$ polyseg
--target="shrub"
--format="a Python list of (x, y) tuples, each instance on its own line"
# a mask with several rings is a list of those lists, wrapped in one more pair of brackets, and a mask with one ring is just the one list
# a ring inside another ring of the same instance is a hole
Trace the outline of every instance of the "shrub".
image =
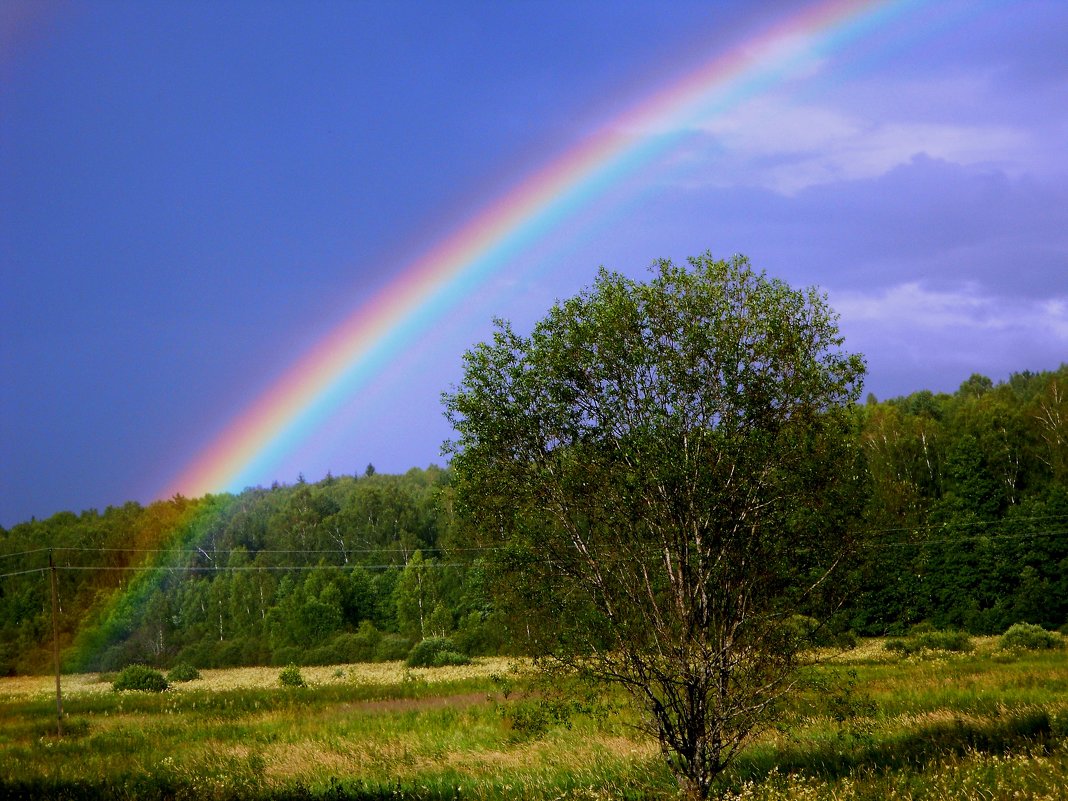
[(818, 620), (804, 615), (796, 614), (783, 621), (782, 628), (782, 634), (793, 645), (808, 646), (824, 644), (816, 642), (816, 633), (821, 628)]
[(439, 652), (456, 649), (450, 639), (442, 637), (427, 637), (415, 644), (407, 655), (406, 662), (408, 667), (431, 667), (434, 659)]
[(405, 659), (412, 646), (411, 641), (402, 635), (394, 634), (384, 634), (375, 646), (374, 658), (376, 662), (401, 660)]
[(318, 666), (338, 664), (347, 661), (340, 654), (337, 648), (330, 644), (326, 644), (306, 651), (304, 657), (301, 661), (303, 665), (310, 666), (316, 665)]
[(145, 658), (144, 654), (134, 641), (128, 641), (112, 646), (106, 649), (94, 663), (90, 661), (90, 667), (95, 669), (99, 672), (116, 672), (131, 664), (140, 664)]
[(293, 665), (303, 663), (304, 650), (295, 646), (283, 646), (273, 651), (271, 658), (272, 664), (278, 666)]
[(113, 690), (118, 691), (126, 691), (130, 690), (141, 691), (162, 692), (168, 689), (168, 683), (165, 677), (159, 671), (143, 665), (130, 665), (123, 669), (113, 683)]
[(854, 649), (857, 644), (857, 635), (841, 620), (821, 621), (810, 616), (795, 614), (785, 619), (782, 624), (781, 634), (791, 646), (805, 648), (819, 648), (828, 647), (844, 649)]
[(187, 663), (198, 668), (210, 666), (211, 644), (200, 641), (181, 648), (175, 658), (175, 664)]
[(938, 650), (956, 652), (964, 652), (971, 651), (973, 647), (971, 639), (967, 633), (962, 631), (929, 631), (914, 638), (918, 646), (918, 650)]
[(1017, 650), (1048, 650), (1062, 647), (1063, 641), (1060, 636), (1037, 625), (1026, 623), (1015, 623), (1000, 637), (999, 646), (1002, 650), (1019, 649)]
[(189, 663), (183, 662), (177, 664), (171, 669), (167, 675), (168, 682), (186, 682), (202, 678), (198, 669)]
[(475, 611), (461, 618), (458, 627), (451, 637), (461, 653), (475, 656), (498, 655), (507, 639), (499, 613), (487, 614)]
[(211, 649), (210, 662), (207, 667), (224, 668), (231, 667), (242, 664), (242, 650), (243, 643), (238, 641), (229, 640), (227, 641), (218, 641), (214, 642)]
[(16, 674), (16, 666), (18, 654), (18, 650), (14, 643), (8, 643), (0, 642), (0, 676), (12, 676)]
[(471, 659), (464, 654), (458, 651), (445, 650), (438, 653), (433, 660), (432, 667), (461, 666), (465, 666), (471, 664)]
[(458, 651), (452, 641), (445, 637), (430, 637), (422, 640), (412, 648), (407, 657), (406, 664), (410, 667), (438, 667), (450, 665), (463, 665), (470, 664), (470, 659)]
[(856, 648), (859, 642), (857, 634), (849, 628), (840, 632), (834, 633), (831, 638), (831, 643), (834, 647), (842, 649), (852, 650)]
[(279, 681), (283, 687), (303, 687), (307, 686), (305, 681), (298, 667), (294, 664), (290, 664), (282, 670), (279, 676)]
[(371, 621), (361, 621), (359, 630), (355, 633), (344, 631), (330, 641), (330, 646), (337, 657), (337, 662), (373, 662), (375, 658), (375, 649), (382, 638), (382, 634)]

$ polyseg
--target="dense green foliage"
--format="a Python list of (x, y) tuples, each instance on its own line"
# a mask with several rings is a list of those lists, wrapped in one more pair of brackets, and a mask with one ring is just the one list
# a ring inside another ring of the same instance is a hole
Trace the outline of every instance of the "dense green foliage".
[(167, 674), (167, 678), (168, 682), (184, 682), (193, 681), (201, 678), (200, 670), (186, 662), (182, 662), (175, 665)]
[(460, 666), (470, 664), (470, 658), (458, 652), (456, 646), (449, 638), (441, 637), (429, 637), (414, 645), (406, 660), (407, 667), (429, 667)]
[(850, 527), (864, 499), (854, 414), (865, 369), (862, 357), (848, 352), (825, 296), (813, 289), (797, 290), (752, 268), (743, 256), (720, 261), (705, 253), (682, 266), (660, 260), (645, 283), (602, 269), (590, 289), (554, 305), (526, 337), (501, 320), (492, 338), (465, 353), (463, 379), (444, 401), (458, 438), (450, 444), (458, 514), (490, 551), (500, 597), (531, 622), (531, 647), (557, 665), (624, 688), (645, 712), (641, 725), (659, 741), (666, 762), (692, 798), (706, 798), (712, 782), (739, 749), (773, 717), (778, 700), (791, 691), (803, 640), (783, 634), (783, 622), (804, 602), (809, 615), (826, 616), (819, 602), (839, 585), (827, 579), (851, 546)]
[(1055, 629), (1068, 622), (1068, 364), (1056, 370), (1044, 373), (1018, 373), (999, 385), (982, 376), (971, 376), (953, 395), (923, 392), (881, 403), (872, 398), (860, 409), (872, 496), (863, 525), (875, 532), (870, 554), (854, 577), (859, 590), (840, 624), (862, 634), (903, 634), (916, 624), (927, 620), (937, 628), (962, 628), (974, 634), (999, 634), (1018, 621)]
[(121, 671), (113, 683), (113, 690), (118, 691), (137, 691), (162, 692), (168, 689), (167, 679), (159, 671), (144, 665), (135, 664), (128, 666)]
[(446, 554), (453, 535), (447, 472), (434, 467), (400, 476), (375, 475), (328, 477), (322, 481), (189, 499), (181, 497), (143, 507), (134, 504), (28, 522), (0, 532), (0, 573), (21, 573), (0, 578), (0, 673), (48, 671), (51, 663), (51, 614), (46, 549), (54, 548), (60, 601), (60, 640), (64, 670), (116, 670), (136, 661), (167, 667), (182, 661), (201, 668), (249, 664), (320, 664), (405, 658), (413, 643), (425, 636), (452, 636), (459, 650), (471, 654), (498, 653), (504, 646), (503, 628), (479, 577), (477, 553)]
[[(449, 471), (433, 468), (396, 476), (367, 473), (196, 499), (179, 497), (145, 506), (135, 503), (30, 521), (0, 531), (0, 670), (0, 674), (49, 671), (52, 627), (46, 550), (52, 547), (58, 568), (60, 645), (65, 670), (116, 670), (138, 661), (166, 668), (184, 661), (201, 668), (245, 664), (301, 664), (403, 659), (420, 636), (448, 635), (463, 653), (472, 655), (524, 650), (525, 627), (510, 627), (487, 589), (486, 572), (469, 536), (455, 524)], [(872, 497), (867, 512), (852, 524), (876, 534), (853, 578), (855, 597), (820, 635), (906, 634), (919, 622), (981, 634), (999, 634), (1018, 621), (1055, 629), (1068, 623), (1068, 365), (1053, 372), (1015, 374), (1000, 384), (975, 375), (952, 394), (923, 393), (859, 406)], [(174, 569), (142, 572), (128, 569), (155, 566)]]
[(302, 675), (298, 666), (293, 663), (283, 668), (279, 675), (279, 683), (284, 687), (294, 688), (306, 686), (306, 682)]
[(1025, 623), (1017, 623), (1010, 627), (1001, 637), (999, 643), (1001, 648), (1007, 650), (1015, 649), (1026, 650), (1051, 650), (1063, 647), (1065, 641), (1059, 634), (1048, 631), (1037, 625)]

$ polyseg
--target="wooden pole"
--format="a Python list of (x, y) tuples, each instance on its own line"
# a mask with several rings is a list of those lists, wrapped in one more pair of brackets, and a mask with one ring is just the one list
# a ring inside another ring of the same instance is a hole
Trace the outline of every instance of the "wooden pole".
[(51, 582), (52, 615), (53, 631), (53, 650), (56, 686), (57, 718), (57, 726), (58, 736), (63, 737), (63, 715), (61, 685), (61, 678), (58, 641), (58, 605), (56, 568), (51, 549), (49, 555), (49, 562)]

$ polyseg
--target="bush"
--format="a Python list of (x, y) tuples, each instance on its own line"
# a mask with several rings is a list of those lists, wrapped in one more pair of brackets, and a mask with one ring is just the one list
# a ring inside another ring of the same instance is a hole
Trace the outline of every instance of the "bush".
[(453, 643), (449, 638), (441, 637), (431, 637), (422, 640), (413, 647), (407, 657), (406, 663), (408, 667), (439, 667), (451, 665), (465, 665), (470, 664), (470, 659), (458, 651)]
[(370, 662), (374, 660), (376, 650), (383, 636), (369, 620), (362, 620), (356, 634), (352, 636), (353, 652), (351, 656), (351, 661), (358, 662)]
[(280, 666), (300, 664), (303, 662), (304, 650), (295, 646), (284, 646), (273, 651), (271, 658), (272, 665)]
[[(373, 660), (374, 648), (381, 636), (368, 621), (362, 621), (359, 633), (343, 632), (330, 641), (330, 646), (339, 657), (339, 662), (346, 663), (369, 662)], [(364, 624), (369, 627), (370, 631), (365, 631)]]
[(113, 683), (113, 690), (118, 691), (141, 691), (162, 692), (169, 688), (168, 682), (161, 672), (143, 665), (130, 665), (123, 669)]
[(447, 650), (439, 652), (433, 661), (433, 667), (464, 666), (471, 664), (471, 659), (464, 654), (458, 651), (451, 651)]
[(338, 664), (347, 661), (332, 644), (326, 644), (306, 651), (301, 663), (306, 666), (321, 666)]
[(461, 618), (458, 627), (451, 637), (461, 653), (475, 656), (498, 655), (508, 639), (499, 613), (487, 614), (475, 611)]
[(782, 621), (782, 634), (791, 645), (804, 647), (809, 646), (822, 645), (823, 643), (816, 642), (816, 635), (820, 628), (819, 620), (804, 615), (796, 614)]
[(784, 619), (780, 632), (790, 646), (804, 648), (822, 648), (827, 647), (845, 649), (854, 649), (857, 644), (857, 635), (846, 626), (844, 621), (832, 619), (823, 622), (810, 616), (796, 614)]
[(236, 666), (243, 663), (242, 647), (243, 643), (238, 641), (229, 640), (227, 641), (215, 641), (212, 646), (209, 667), (220, 668), (224, 668)]
[(198, 668), (205, 668), (210, 666), (210, 656), (211, 652), (210, 643), (199, 642), (187, 645), (179, 650), (175, 658), (175, 664), (186, 663)]
[(168, 682), (185, 682), (200, 679), (201, 675), (198, 669), (191, 664), (183, 662), (177, 664), (171, 669), (167, 675)]
[(1063, 641), (1061, 637), (1037, 625), (1026, 623), (1015, 623), (1000, 637), (999, 646), (1002, 650), (1049, 650), (1062, 647)]
[(90, 661), (89, 667), (99, 672), (116, 672), (131, 664), (139, 664), (145, 660), (145, 656), (141, 648), (133, 641), (127, 641), (120, 644), (108, 647), (96, 660)]
[(283, 687), (305, 687), (307, 685), (298, 667), (294, 664), (291, 664), (282, 670), (279, 676), (279, 681)]
[(16, 666), (18, 655), (18, 650), (14, 643), (8, 643), (0, 642), (0, 676), (12, 676), (16, 674)]
[(968, 652), (974, 648), (968, 633), (961, 631), (931, 631), (914, 638), (919, 648), (916, 650), (937, 650), (955, 652)]
[(851, 650), (855, 649), (859, 642), (857, 634), (849, 628), (840, 632), (834, 633), (831, 638), (831, 644), (836, 648)]
[(375, 646), (374, 657), (375, 662), (404, 660), (412, 647), (411, 640), (401, 635), (395, 634), (384, 634)]

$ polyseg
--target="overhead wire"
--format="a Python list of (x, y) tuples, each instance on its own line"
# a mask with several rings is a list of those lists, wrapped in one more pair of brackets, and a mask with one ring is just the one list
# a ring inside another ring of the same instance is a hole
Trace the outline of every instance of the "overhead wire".
[[(310, 549), (234, 549), (207, 551), (201, 548), (131, 548), (76, 546), (57, 546), (32, 549), (0, 555), (0, 559), (29, 556), (41, 553), (160, 554), (171, 556), (199, 556), (212, 560), (228, 558), (238, 554), (254, 559), (261, 554), (318, 556), (327, 555), (376, 554), (380, 555), (421, 553), (453, 554), (493, 552), (504, 550), (504, 546), (483, 546), (399, 548), (394, 547)], [(87, 565), (55, 564), (55, 570), (74, 571), (124, 571), (131, 572), (155, 570), (209, 573), (216, 572), (269, 572), (353, 569), (357, 567), (370, 570), (403, 569), (406, 563), (371, 564), (359, 562), (341, 564), (211, 565), (176, 565), (154, 564), (130, 565)], [(959, 534), (936, 538), (927, 537), (908, 541), (870, 541), (858, 543), (860, 547), (870, 550), (897, 548), (917, 548), (935, 545), (985, 540), (998, 541), (1065, 536), (1065, 531), (1039, 531)], [(1068, 515), (1042, 515), (1023, 518), (993, 519), (870, 529), (851, 532), (852, 536), (867, 537), (904, 531), (917, 534), (939, 530), (1031, 522), (1068, 520)], [(0, 579), (47, 571), (49, 566), (0, 573)], [(462, 567), (463, 562), (442, 562), (431, 560), (423, 563), (427, 568)], [(612, 550), (613, 544), (606, 543), (596, 547)]]

